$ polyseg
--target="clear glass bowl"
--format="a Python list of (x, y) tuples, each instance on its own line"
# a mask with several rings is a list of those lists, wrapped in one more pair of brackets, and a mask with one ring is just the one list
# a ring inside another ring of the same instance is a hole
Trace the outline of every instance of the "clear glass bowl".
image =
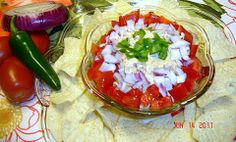
[[(199, 48), (197, 51), (197, 56), (201, 62), (203, 67), (207, 70), (206, 76), (199, 81), (197, 87), (190, 93), (189, 97), (182, 101), (174, 104), (170, 107), (156, 111), (136, 110), (129, 108), (123, 106), (109, 97), (105, 94), (101, 93), (94, 82), (88, 79), (87, 72), (89, 68), (94, 60), (94, 57), (91, 52), (92, 43), (96, 43), (99, 39), (101, 35), (107, 33), (111, 28), (111, 21), (115, 19), (108, 19), (100, 23), (90, 31), (87, 37), (85, 46), (87, 53), (84, 58), (82, 62), (81, 72), (82, 72), (83, 79), (88, 89), (91, 91), (103, 101), (108, 104), (120, 110), (136, 116), (154, 116), (169, 113), (194, 101), (205, 93), (210, 86), (212, 82), (214, 75), (214, 64), (210, 54), (210, 47), (209, 40), (207, 34), (202, 27), (197, 24), (192, 22), (187, 19), (179, 19), (167, 11), (163, 9), (154, 7), (146, 7), (140, 10), (141, 13), (147, 13), (151, 11), (160, 16), (163, 16), (171, 20), (176, 22), (181, 25), (189, 31), (190, 31), (193, 36), (194, 40), (193, 39), (194, 44), (198, 44)], [(124, 15), (133, 11), (137, 9), (133, 9), (122, 14)]]

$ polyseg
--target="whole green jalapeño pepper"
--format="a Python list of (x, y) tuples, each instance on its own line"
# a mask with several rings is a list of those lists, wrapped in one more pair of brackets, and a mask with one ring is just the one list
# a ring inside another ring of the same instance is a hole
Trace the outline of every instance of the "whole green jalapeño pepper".
[(14, 22), (15, 17), (14, 15), (10, 22), (11, 34), (9, 43), (13, 53), (16, 57), (20, 60), (30, 69), (41, 79), (53, 89), (56, 90), (60, 90), (61, 86), (60, 81), (58, 76), (52, 67), (44, 57), (39, 51), (33, 42), (31, 38), (28, 33), (24, 31), (20, 31), (15, 27)]

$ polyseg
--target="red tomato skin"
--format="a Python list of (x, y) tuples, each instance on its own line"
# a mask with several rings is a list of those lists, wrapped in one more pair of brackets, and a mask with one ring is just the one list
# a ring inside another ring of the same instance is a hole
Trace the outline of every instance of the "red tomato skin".
[(114, 79), (113, 77), (113, 73), (114, 72), (110, 71), (105, 72), (97, 71), (94, 76), (94, 79), (93, 79), (97, 86), (100, 91), (101, 89), (101, 92), (106, 94), (108, 90), (111, 86), (113, 86)]
[(127, 25), (126, 21), (129, 20), (133, 20), (135, 23), (139, 20), (140, 16), (140, 10), (136, 10), (138, 11), (134, 11), (126, 15), (122, 16), (119, 17), (119, 26), (126, 26)]
[(198, 49), (198, 45), (191, 45), (190, 48), (190, 55), (189, 53), (190, 58), (192, 58), (196, 57), (196, 54)]
[(188, 96), (188, 91), (184, 84), (177, 84), (177, 85), (173, 87), (173, 89), (169, 91), (169, 92), (174, 99), (175, 102), (178, 102), (183, 100), (187, 98)]
[(28, 33), (30, 34), (32, 40), (38, 49), (39, 49), (40, 53), (44, 54), (45, 53), (48, 51), (50, 45), (50, 41), (48, 33), (45, 31), (38, 31), (36, 32), (32, 32)]
[(98, 46), (100, 45), (98, 45), (94, 43), (93, 42), (91, 51), (93, 55), (95, 55), (103, 49)]
[(194, 57), (193, 59), (192, 57), (192, 62), (189, 66), (195, 71), (199, 73), (201, 73), (202, 67), (201, 61), (196, 57)]
[(150, 110), (154, 111), (164, 109), (171, 106), (173, 103), (171, 97), (160, 97), (162, 98), (158, 98), (158, 99), (153, 101), (151, 105)]
[(131, 89), (127, 94), (126, 92), (126, 96), (125, 94), (122, 99), (122, 103), (126, 105), (128, 107), (133, 109), (138, 110), (140, 106), (140, 101), (141, 97), (143, 94), (140, 90), (136, 89)]
[(0, 84), (1, 88), (6, 96), (9, 100), (15, 103), (20, 103), (28, 100), (32, 95), (34, 91), (34, 76), (32, 72), (25, 66), (15, 57), (10, 57), (4, 61), (0, 66)]
[(114, 86), (111, 86), (108, 91), (107, 93), (109, 97), (112, 97), (110, 98), (114, 100), (118, 103), (121, 104), (122, 103), (122, 99), (125, 94), (126, 93), (124, 93), (118, 89)]
[(0, 37), (0, 64), (6, 59), (11, 56), (12, 56), (12, 54), (11, 50), (9, 46), (9, 37), (7, 36), (2, 36), (4, 37)]

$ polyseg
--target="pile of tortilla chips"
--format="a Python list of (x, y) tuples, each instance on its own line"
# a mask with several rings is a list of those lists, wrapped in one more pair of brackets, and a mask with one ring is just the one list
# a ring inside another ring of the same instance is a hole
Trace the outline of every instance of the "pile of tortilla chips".
[(82, 38), (78, 39), (71, 37), (65, 38), (65, 49), (64, 53), (57, 61), (54, 65), (54, 67), (58, 73), (62, 83), (62, 90), (59, 92), (52, 92), (50, 99), (52, 103), (48, 110), (47, 124), (57, 141), (72, 142), (174, 142), (193, 142), (197, 141), (204, 142), (232, 142), (236, 134), (236, 65), (236, 59), (230, 60), (223, 60), (236, 55), (236, 48), (225, 38), (224, 34), (209, 22), (198, 18), (191, 18), (184, 9), (179, 8), (178, 3), (173, 0), (163, 0), (159, 6), (165, 8), (178, 17), (187, 18), (195, 21), (207, 30), (211, 43), (212, 56), (215, 62), (216, 69), (215, 78), (211, 87), (203, 96), (196, 101), (186, 106), (184, 112), (173, 117), (169, 114), (154, 118), (134, 118), (110, 107), (106, 106), (93, 95), (86, 90), (81, 78), (81, 75), (79, 70), (82, 59), (84, 55), (84, 51), (85, 38), (91, 28), (95, 26), (97, 22), (104, 20), (103, 18), (110, 16), (116, 17), (133, 7), (122, 1), (117, 2), (113, 7), (111, 11), (102, 13), (97, 9), (93, 15), (85, 17), (85, 21), (86, 25), (83, 29)]

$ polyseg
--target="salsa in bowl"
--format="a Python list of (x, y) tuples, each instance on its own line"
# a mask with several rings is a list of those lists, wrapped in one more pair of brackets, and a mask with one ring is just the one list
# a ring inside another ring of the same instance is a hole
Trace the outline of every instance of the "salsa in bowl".
[[(90, 32), (87, 38), (86, 47), (88, 52), (84, 58), (82, 65), (82, 73), (85, 83), (90, 90), (104, 101), (109, 104), (115, 107), (132, 114), (149, 115), (159, 115), (164, 114), (189, 103), (202, 95), (209, 87), (214, 75), (214, 66), (209, 53), (209, 45), (207, 36), (201, 27), (189, 21), (182, 19), (176, 19), (167, 12), (160, 9), (156, 10), (146, 10), (136, 9), (128, 12), (116, 19), (106, 21), (101, 23)], [(99, 38), (96, 33), (98, 29), (104, 28), (104, 24), (108, 27), (106, 33)]]

